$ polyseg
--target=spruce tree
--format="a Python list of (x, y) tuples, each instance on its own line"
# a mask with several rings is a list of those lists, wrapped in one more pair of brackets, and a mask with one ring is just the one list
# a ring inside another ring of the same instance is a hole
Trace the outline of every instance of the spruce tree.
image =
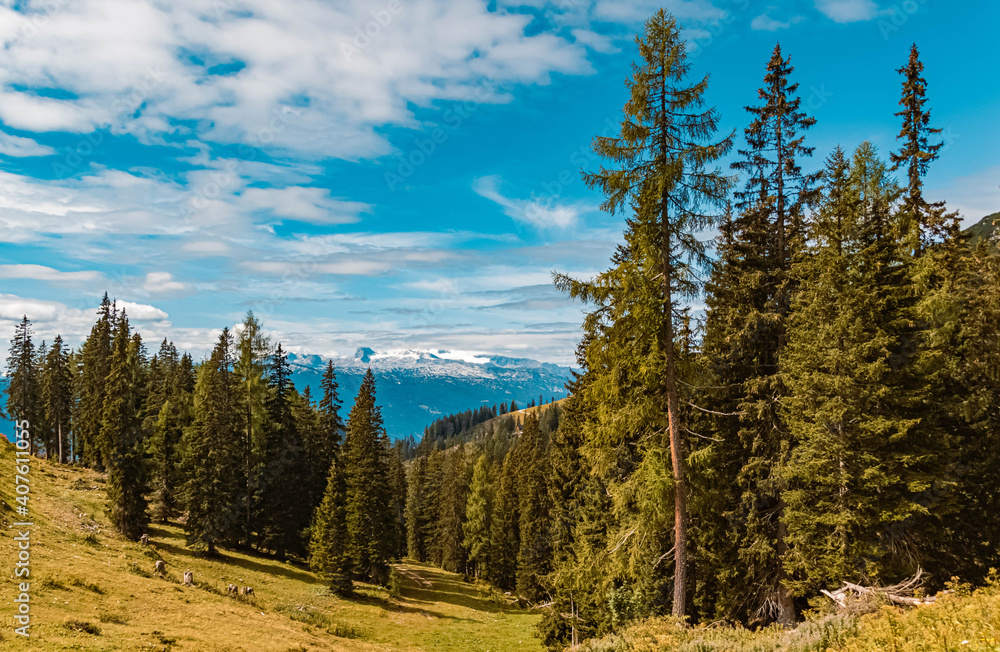
[(72, 385), (73, 379), (69, 364), (69, 353), (64, 347), (62, 337), (57, 334), (48, 352), (40, 372), (41, 405), (39, 409), (45, 412), (47, 425), (51, 432), (49, 457), (55, 454), (60, 463), (64, 462), (69, 451), (68, 440), (70, 434), (73, 402)]
[(32, 330), (30, 321), (25, 315), (16, 326), (14, 335), (10, 341), (10, 349), (6, 364), (8, 380), (6, 391), (6, 411), (16, 422), (29, 421), (30, 450), (37, 453), (37, 435), (34, 431), (34, 426), (39, 425), (38, 382), (34, 344), (32, 340)]
[(899, 237), (903, 238), (909, 251), (918, 255), (932, 242), (945, 236), (957, 221), (957, 216), (946, 214), (944, 202), (928, 202), (923, 195), (923, 177), (927, 174), (930, 164), (938, 158), (944, 142), (930, 143), (931, 137), (941, 133), (941, 129), (930, 127), (930, 110), (925, 108), (927, 83), (923, 76), (924, 64), (920, 61), (917, 46), (912, 44), (906, 65), (896, 71), (903, 76), (901, 99), (899, 103), (902, 108), (895, 115), (903, 120), (897, 139), (901, 142), (899, 151), (889, 154), (893, 170), (906, 169), (906, 183), (900, 207), (900, 229)]
[(138, 539), (148, 522), (147, 503), (145, 496), (147, 488), (142, 446), (143, 441), (139, 411), (139, 397), (137, 391), (137, 376), (140, 372), (141, 339), (130, 337), (128, 318), (123, 311), (116, 323), (111, 369), (107, 381), (100, 438), (108, 446), (107, 471), (108, 516), (113, 526), (128, 539)]
[(278, 559), (284, 559), (287, 552), (301, 550), (299, 532), (307, 526), (311, 515), (311, 504), (291, 488), (304, 486), (308, 478), (304, 450), (292, 409), (295, 391), (290, 378), (291, 373), (285, 353), (280, 343), (271, 358), (268, 381), (269, 392), (266, 405), (267, 440), (265, 450), (265, 461), (260, 477), (260, 538), (260, 545), (275, 552)]
[(407, 497), (405, 511), (406, 515), (407, 553), (409, 557), (421, 562), (426, 561), (428, 556), (426, 540), (424, 534), (425, 528), (423, 503), (425, 487), (427, 459), (425, 456), (420, 456), (411, 463), (407, 472)]
[[(746, 148), (739, 151), (740, 158), (731, 166), (744, 175), (743, 189), (736, 192), (736, 215), (725, 223), (720, 253), (708, 286), (708, 314), (705, 350), (717, 389), (704, 395), (717, 406), (717, 430), (722, 441), (707, 451), (715, 457), (710, 472), (720, 474), (724, 487), (738, 487), (741, 495), (734, 503), (731, 495), (721, 501), (740, 522), (736, 537), (740, 565), (718, 570), (731, 576), (750, 576), (746, 584), (758, 587), (742, 605), (731, 604), (743, 617), (764, 615), (786, 625), (795, 622), (795, 611), (782, 560), (786, 551), (786, 528), (780, 474), (788, 449), (788, 430), (781, 418), (780, 402), (787, 392), (778, 373), (796, 278), (791, 274), (792, 262), (804, 244), (804, 206), (813, 198), (817, 175), (803, 173), (800, 162), (814, 151), (804, 144), (805, 133), (816, 121), (802, 112), (797, 83), (789, 82), (794, 69), (777, 45), (770, 58), (759, 94), (761, 105), (746, 107), (753, 119), (745, 131)], [(720, 535), (704, 542), (715, 553), (729, 545)], [(728, 523), (716, 520), (715, 527), (729, 529)], [(723, 586), (733, 582), (722, 578)]]
[(466, 551), (463, 546), (464, 536), (463, 530), (467, 497), (466, 463), (464, 445), (460, 444), (455, 450), (444, 453), (441, 467), (440, 486), (437, 503), (437, 515), (435, 531), (435, 544), (433, 551), (435, 562), (443, 568), (453, 572), (464, 572), (466, 563)]
[(146, 427), (150, 434), (147, 447), (147, 454), (152, 464), (153, 490), (151, 505), (151, 517), (158, 522), (165, 522), (175, 514), (180, 506), (180, 490), (182, 483), (180, 468), (181, 452), (180, 447), (184, 430), (191, 422), (191, 395), (190, 358), (181, 358), (173, 344), (163, 340), (158, 354), (151, 362), (149, 399), (147, 398)]
[(232, 350), (233, 344), (229, 330), (225, 327), (209, 359), (200, 365), (194, 395), (194, 418), (192, 426), (185, 433), (185, 450), (184, 465), (186, 480), (184, 491), (187, 514), (185, 523), (188, 545), (206, 549), (209, 554), (214, 554), (218, 545), (237, 543), (243, 532), (243, 508), (239, 468), (243, 460), (241, 436), (244, 424), (238, 399), (238, 381), (233, 372)]
[(402, 441), (398, 441), (392, 448), (388, 455), (390, 495), (391, 495), (390, 507), (393, 529), (391, 557), (398, 560), (406, 555), (408, 542), (407, 536), (407, 511), (406, 511), (408, 491), (405, 467), (404, 465)]
[(945, 522), (945, 533), (953, 558), (950, 571), (975, 584), (984, 580), (990, 569), (1000, 567), (1000, 552), (994, 542), (1000, 539), (1000, 512), (995, 507), (1000, 497), (1000, 254), (994, 246), (981, 239), (968, 266), (971, 271), (960, 296), (967, 308), (962, 317), (958, 347), (959, 359), (955, 373), (962, 389), (958, 410), (968, 429), (962, 442), (956, 466), (959, 470), (957, 492), (960, 509)]
[(808, 282), (800, 291), (793, 314), (789, 346), (781, 367), (792, 394), (785, 400), (786, 416), (795, 444), (785, 469), (788, 534), (792, 549), (785, 562), (795, 571), (797, 588), (801, 594), (854, 577), (870, 583), (890, 583), (914, 572), (922, 557), (921, 538), (927, 523), (926, 496), (943, 470), (935, 461), (950, 444), (923, 424), (918, 411), (927, 398), (911, 343), (914, 303), (907, 258), (895, 236), (898, 227), (891, 207), (899, 192), (873, 147), (867, 141), (856, 150), (848, 173), (842, 156), (837, 152), (828, 164), (828, 191), (809, 240), (815, 243), (799, 265)]
[[(686, 80), (690, 67), (676, 21), (662, 9), (646, 22), (642, 36), (636, 38), (640, 59), (626, 83), (630, 93), (619, 136), (595, 138), (594, 150), (614, 166), (584, 175), (589, 186), (600, 188), (606, 198), (602, 207), (613, 213), (641, 206), (637, 220), (649, 225), (652, 239), (646, 253), (650, 264), (657, 263), (659, 314), (650, 314), (649, 329), (655, 333), (659, 360), (648, 390), (659, 394), (665, 407), (673, 489), (674, 586), (672, 604), (673, 614), (683, 616), (686, 611), (687, 525), (687, 487), (685, 481), (683, 439), (678, 388), (674, 316), (684, 298), (696, 293), (697, 282), (691, 267), (707, 264), (703, 245), (694, 235), (718, 222), (710, 209), (723, 203), (732, 181), (717, 169), (708, 168), (730, 150), (733, 136), (712, 142), (719, 118), (715, 109), (703, 109), (708, 77), (689, 84)], [(586, 297), (588, 289), (564, 283), (577, 296)]]
[(519, 545), (519, 506), (515, 455), (512, 450), (504, 458), (499, 477), (490, 535), (491, 564), (488, 568), (487, 579), (493, 584), (504, 590), (515, 589)]
[(330, 466), (327, 485), (322, 502), (316, 511), (311, 529), (310, 554), (309, 559), (310, 567), (338, 594), (350, 594), (353, 589), (352, 575), (353, 571), (346, 520), (346, 474), (335, 457)]
[(81, 372), (77, 380), (78, 410), (74, 429), (77, 436), (77, 453), (85, 464), (93, 468), (106, 468), (103, 443), (100, 438), (101, 423), (105, 396), (105, 385), (110, 372), (112, 349), (112, 340), (116, 311), (106, 292), (97, 313), (98, 319), (81, 349)]
[(464, 533), (464, 543), (472, 569), (473, 575), (477, 578), (484, 574), (482, 569), (490, 567), (490, 530), (493, 496), (489, 462), (486, 455), (480, 455), (475, 463), (466, 506)]
[(250, 548), (255, 525), (253, 517), (261, 488), (261, 477), (267, 446), (267, 417), (266, 406), (268, 395), (268, 385), (265, 373), (267, 358), (270, 353), (270, 343), (263, 331), (262, 325), (252, 311), (248, 311), (239, 330), (236, 345), (236, 357), (233, 363), (233, 370), (238, 383), (238, 398), (241, 408), (241, 452), (239, 457), (242, 461), (241, 475), (243, 510), (243, 544)]
[(390, 509), (390, 490), (386, 458), (387, 444), (380, 409), (376, 403), (374, 376), (369, 368), (365, 375), (349, 416), (344, 446), (344, 463), (347, 475), (346, 482), (347, 489), (346, 520), (352, 564), (355, 575), (379, 583), (386, 582), (391, 549), (392, 517)]
[(312, 483), (321, 496), (325, 486), (328, 470), (334, 459), (338, 455), (343, 438), (344, 424), (339, 412), (342, 406), (335, 369), (332, 361), (328, 361), (321, 380), (322, 395), (318, 403), (319, 422), (315, 435), (305, 440), (309, 462), (313, 476)]
[(520, 496), (519, 513), (519, 545), (516, 584), (518, 594), (531, 602), (538, 602), (545, 594), (544, 579), (551, 569), (551, 553), (548, 478), (548, 457), (536, 414), (526, 416), (523, 432), (517, 445), (518, 455), (520, 462), (518, 488)]

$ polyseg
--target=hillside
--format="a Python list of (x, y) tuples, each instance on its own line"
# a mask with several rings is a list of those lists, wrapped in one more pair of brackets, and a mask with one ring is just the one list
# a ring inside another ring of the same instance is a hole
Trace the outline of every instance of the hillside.
[[(31, 600), (33, 620), (30, 644), (13, 634), (15, 583), (4, 581), (0, 596), (3, 612), (0, 649), (63, 650), (271, 650), (281, 652), (295, 650), (540, 650), (532, 630), (538, 615), (488, 600), (487, 594), (454, 574), (422, 564), (400, 564), (405, 577), (401, 597), (393, 600), (383, 588), (360, 584), (357, 599), (345, 600), (327, 595), (325, 588), (308, 569), (260, 556), (229, 551), (209, 560), (185, 548), (183, 530), (176, 524), (152, 526), (149, 548), (122, 539), (112, 532), (104, 515), (104, 478), (100, 473), (31, 460), (32, 495)], [(14, 470), (11, 445), (0, 441), (0, 523), (11, 533)], [(0, 542), (0, 562), (4, 576), (12, 580), (15, 551), (12, 535)], [(254, 587), (254, 597), (245, 600), (224, 595), (229, 583)], [(181, 577), (188, 568), (194, 572), (195, 587), (182, 586)], [(165, 578), (154, 575), (155, 559), (166, 561)]]
[[(378, 397), (388, 434), (394, 439), (420, 434), (425, 426), (437, 417), (471, 408), (514, 400), (523, 403), (540, 396), (561, 398), (566, 396), (565, 383), (572, 377), (570, 368), (528, 359), (493, 356), (474, 356), (460, 352), (409, 350), (395, 350), (380, 352), (362, 347), (351, 357), (333, 358), (346, 415), (360, 386), (365, 371), (370, 367), (376, 378)], [(301, 391), (307, 386), (311, 387), (314, 396), (319, 396), (320, 380), (328, 358), (315, 355), (291, 355), (289, 359), (295, 385)]]
[(996, 231), (995, 221), (1000, 219), (1000, 211), (987, 216), (964, 231), (965, 234), (969, 236), (971, 244), (976, 244), (980, 239), (993, 237)]

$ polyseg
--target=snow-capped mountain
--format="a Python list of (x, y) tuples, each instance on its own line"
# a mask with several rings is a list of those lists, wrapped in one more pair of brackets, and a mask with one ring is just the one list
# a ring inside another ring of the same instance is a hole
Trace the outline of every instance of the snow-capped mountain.
[[(419, 435), (425, 426), (438, 417), (476, 407), (514, 400), (522, 406), (533, 400), (566, 397), (565, 383), (572, 377), (570, 368), (528, 359), (491, 356), (459, 351), (401, 349), (380, 351), (361, 346), (352, 357), (332, 357), (343, 402), (342, 417), (346, 419), (365, 372), (371, 367), (376, 379), (377, 402), (381, 406), (387, 432), (393, 440), (411, 434)], [(288, 355), (295, 385), (301, 392), (308, 385), (314, 398), (321, 396), (320, 383), (328, 358), (294, 353)]]

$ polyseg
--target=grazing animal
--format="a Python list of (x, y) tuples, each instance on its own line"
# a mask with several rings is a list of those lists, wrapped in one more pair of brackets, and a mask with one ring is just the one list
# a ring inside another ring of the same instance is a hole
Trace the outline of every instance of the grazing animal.
[(162, 560), (157, 560), (155, 563), (155, 572), (159, 574), (165, 574), (165, 562)]
[(227, 594), (230, 595), (238, 595), (238, 589), (237, 585), (233, 584), (229, 584), (227, 588)]
[(148, 534), (143, 534), (140, 539), (140, 544), (143, 546), (147, 546), (149, 541), (148, 538)]
[(184, 585), (194, 587), (193, 580), (193, 574), (190, 570), (186, 570), (183, 575), (183, 581)]
[(254, 591), (252, 587), (242, 587), (240, 590), (240, 595), (247, 597), (252, 596), (254, 595)]

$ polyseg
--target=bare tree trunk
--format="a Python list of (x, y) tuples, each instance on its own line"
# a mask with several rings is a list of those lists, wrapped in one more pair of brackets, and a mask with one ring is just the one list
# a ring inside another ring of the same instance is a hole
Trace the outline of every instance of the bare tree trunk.
[(58, 438), (58, 460), (61, 465), (63, 462), (63, 438), (61, 432), (61, 423), (57, 424)]
[(662, 344), (665, 354), (665, 389), (669, 428), (669, 438), (674, 484), (675, 519), (674, 530), (674, 591), (672, 612), (674, 616), (683, 617), (686, 611), (686, 583), (687, 567), (686, 540), (687, 524), (686, 501), (686, 484), (683, 465), (683, 444), (680, 434), (679, 400), (677, 386), (673, 322), (672, 277), (670, 263), (670, 236), (664, 203), (663, 214), (661, 218), (661, 231), (663, 240), (661, 257), (664, 306), (663, 340)]

